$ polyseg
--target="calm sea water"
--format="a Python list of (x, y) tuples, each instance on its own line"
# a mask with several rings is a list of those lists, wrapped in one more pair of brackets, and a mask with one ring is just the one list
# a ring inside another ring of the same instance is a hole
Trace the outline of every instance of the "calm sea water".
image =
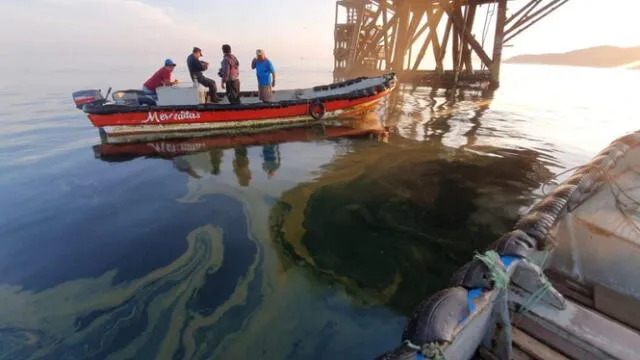
[[(54, 68), (45, 75), (19, 71), (0, 88), (0, 311), (0, 359), (212, 359), (366, 359), (397, 346), (407, 316), (420, 301), (445, 285), (451, 272), (508, 229), (541, 192), (540, 187), (562, 171), (585, 162), (617, 137), (636, 129), (637, 95), (630, 90), (640, 79), (639, 72), (559, 67), (504, 65), (502, 86), (491, 99), (472, 95), (447, 103), (443, 93), (406, 85), (395, 92), (370, 121), (390, 126), (391, 132), (386, 142), (362, 138), (319, 139), (310, 131), (281, 144), (213, 148), (172, 158), (138, 156), (96, 158), (93, 146), (101, 144), (97, 132), (82, 113), (72, 106), (71, 91), (89, 87), (138, 87), (149, 68)], [(332, 81), (330, 71), (281, 68), (278, 87), (304, 87)], [(243, 88), (256, 88), (252, 74), (243, 73)]]

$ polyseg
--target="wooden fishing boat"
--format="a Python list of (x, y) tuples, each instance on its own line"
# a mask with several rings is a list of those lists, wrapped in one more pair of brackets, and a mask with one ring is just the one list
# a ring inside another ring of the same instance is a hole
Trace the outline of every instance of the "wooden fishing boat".
[(112, 102), (108, 100), (110, 89), (104, 97), (99, 89), (75, 91), (72, 95), (77, 108), (84, 111), (93, 125), (100, 129), (102, 133), (113, 136), (147, 133), (201, 131), (205, 130), (230, 129), (306, 123), (339, 118), (368, 111), (396, 87), (396, 77), (394, 73), (373, 77), (361, 77), (342, 82), (305, 89), (275, 91), (272, 102), (259, 101), (257, 92), (241, 92), (241, 104), (230, 104), (224, 94), (220, 94), (219, 103), (208, 103), (205, 91), (195, 83), (193, 87), (161, 87), (157, 89), (157, 99), (144, 94), (141, 90), (127, 90), (115, 91), (112, 96)]
[(640, 352), (640, 320), (636, 312), (640, 306), (640, 278), (637, 272), (640, 255), (640, 181), (640, 130), (617, 139), (586, 164), (582, 166), (530, 209), (515, 225), (513, 230), (503, 235), (484, 252), (477, 255), (453, 274), (448, 287), (434, 294), (419, 305), (407, 325), (398, 348), (378, 356), (379, 360), (438, 359), (637, 359)]

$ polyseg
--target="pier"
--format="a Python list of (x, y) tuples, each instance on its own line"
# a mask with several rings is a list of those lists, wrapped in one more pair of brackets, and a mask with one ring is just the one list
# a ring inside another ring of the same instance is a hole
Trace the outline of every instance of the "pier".
[[(530, 0), (525, 1), (489, 0), (338, 0), (336, 4), (335, 18), (334, 77), (337, 82), (352, 77), (371, 75), (394, 71), (402, 81), (442, 88), (483, 84), (494, 90), (499, 87), (502, 49), (518, 35), (532, 26), (567, 2), (568, 0)], [(479, 63), (475, 68), (474, 62)]]

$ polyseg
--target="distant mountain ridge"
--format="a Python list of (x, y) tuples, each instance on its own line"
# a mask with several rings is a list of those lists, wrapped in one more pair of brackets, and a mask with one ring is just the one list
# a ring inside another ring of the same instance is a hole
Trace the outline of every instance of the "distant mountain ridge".
[(597, 67), (610, 68), (627, 66), (633, 69), (640, 69), (640, 46), (636, 47), (597, 46), (563, 53), (555, 53), (539, 54), (521, 55), (515, 56), (504, 61), (506, 63), (537, 64), (574, 66)]

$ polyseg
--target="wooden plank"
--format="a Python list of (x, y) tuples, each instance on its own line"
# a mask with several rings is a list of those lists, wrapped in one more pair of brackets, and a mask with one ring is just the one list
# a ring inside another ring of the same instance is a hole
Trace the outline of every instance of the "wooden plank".
[(560, 273), (551, 269), (549, 269), (544, 272), (552, 284), (562, 295), (571, 299), (585, 306), (592, 308), (594, 304), (593, 297), (593, 290), (581, 284), (579, 284)]
[(557, 270), (552, 268), (547, 268), (544, 272), (547, 277), (552, 281), (564, 284), (564, 285), (569, 287), (573, 290), (582, 294), (585, 296), (592, 297), (593, 293), (592, 286), (588, 286), (585, 284), (580, 283), (566, 274)]
[[(535, 24), (536, 23), (551, 13), (556, 10), (561, 6), (568, 2), (570, 0), (559, 0), (557, 1), (561, 1), (561, 2), (543, 14), (539, 16), (520, 29), (515, 32), (515, 33), (510, 35), (505, 39), (503, 40), (503, 44), (514, 38), (516, 36)], [(510, 31), (513, 29), (509, 29)]]
[(423, 33), (428, 29), (429, 25), (429, 19), (431, 12), (429, 12), (431, 11), (427, 12), (427, 22), (424, 23), (420, 29), (416, 32), (415, 33), (410, 41), (411, 44), (414, 44)]
[(412, 11), (412, 18), (408, 28), (408, 41), (407, 45), (410, 47), (412, 46), (415, 40), (416, 31), (426, 11), (427, 10), (421, 10), (417, 11)]
[(398, 20), (394, 14), (387, 22), (386, 17), (386, 11), (383, 14), (383, 25), (381, 29), (376, 34), (372, 39), (370, 43), (365, 45), (364, 49), (362, 51), (359, 55), (355, 63), (359, 65), (362, 61), (364, 57), (372, 53), (383, 38), (384, 36), (385, 45), (386, 47), (388, 42), (386, 37), (389, 30), (395, 23)]
[(532, 8), (515, 23), (515, 24), (505, 31), (505, 36), (509, 34), (517, 29), (528, 21), (535, 18), (546, 10), (552, 7), (558, 2), (563, 0), (553, 0), (543, 7), (532, 14), (529, 14), (530, 10), (532, 10), (539, 4), (535, 4), (533, 8)]
[(615, 319), (632, 328), (637, 331), (640, 331), (640, 318), (638, 315), (638, 311), (640, 308), (640, 301), (617, 292), (604, 286), (595, 283), (594, 288), (594, 308), (602, 313)]
[(354, 28), (356, 32), (352, 36), (350, 47), (351, 51), (350, 55), (348, 67), (352, 67), (355, 66), (356, 57), (357, 53), (357, 48), (360, 36), (360, 32), (362, 25), (363, 18), (364, 2), (359, 7), (357, 11), (357, 20), (356, 24)]
[(442, 8), (444, 9), (448, 16), (452, 19), (453, 23), (463, 42), (467, 42), (482, 61), (487, 67), (491, 68), (492, 64), (492, 60), (486, 53), (482, 47), (474, 37), (471, 33), (472, 29), (466, 28), (465, 30), (464, 26), (465, 22), (461, 15), (455, 11), (449, 3), (441, 3)]
[(473, 358), (477, 359), (477, 358), (485, 360), (499, 360), (496, 356), (492, 354), (489, 350), (483, 347), (479, 347), (477, 351), (477, 356)]
[[(507, 25), (521, 14), (532, 6), (536, 7), (539, 2), (539, 0), (530, 0), (526, 5), (521, 8), (512, 15), (505, 21), (505, 25)], [(523, 15), (526, 17), (527, 14)]]
[[(386, 30), (379, 30), (383, 33), (384, 43), (384, 52), (385, 56), (384, 60), (385, 64), (385, 70), (389, 70), (390, 66), (389, 64), (391, 56), (390, 58), (389, 44), (388, 35), (388, 26)], [(387, 1), (382, 1), (379, 6), (382, 10), (383, 24), (383, 28), (387, 26), (388, 21), (387, 16)]]
[(416, 71), (421, 63), (423, 59), (427, 49), (430, 44), (430, 37), (427, 37), (426, 41), (423, 44), (420, 49), (416, 58), (416, 60), (412, 68), (413, 71)]
[(438, 58), (440, 51), (440, 47), (438, 35), (437, 28), (442, 19), (443, 11), (436, 7), (434, 15), (438, 16), (437, 22), (435, 23), (431, 21), (428, 23), (430, 27), (429, 40), (432, 44), (432, 46), (435, 62), (436, 60), (436, 69), (442, 69), (441, 62)]
[(430, 12), (432, 11), (430, 7), (427, 12), (427, 25), (431, 28), (419, 52), (414, 65), (413, 68), (414, 71), (418, 70), (418, 68), (424, 57), (427, 49), (429, 45), (433, 42), (433, 48), (438, 47), (439, 52), (439, 47), (437, 44), (437, 27), (441, 20), (443, 13), (443, 11), (436, 9), (435, 13)]
[[(477, 5), (474, 1), (469, 1), (469, 4), (467, 8), (465, 28), (468, 29), (472, 29), (475, 18), (476, 11)], [(471, 54), (468, 43), (465, 42), (463, 46), (462, 53), (462, 57), (466, 71), (470, 72), (473, 71), (472, 65)]]
[(513, 328), (512, 335), (513, 342), (520, 348), (526, 352), (530, 357), (536, 360), (568, 360), (568, 358), (535, 339), (517, 328)]
[(398, 25), (392, 64), (392, 70), (398, 72), (404, 70), (404, 63), (407, 50), (408, 34), (411, 10), (408, 3), (403, 2), (399, 4), (400, 8), (396, 14), (399, 18), (397, 23)]
[(398, 36), (399, 21), (397, 20), (396, 20), (391, 28), (390, 46), (389, 49), (388, 66), (388, 70), (392, 69), (393, 67), (393, 61), (395, 54), (395, 48)]
[[(463, 49), (465, 45), (465, 42), (463, 38), (463, 33), (462, 29), (456, 28), (456, 31), (458, 42), (456, 46), (456, 60), (455, 58), (456, 65), (453, 69), (456, 77), (458, 76), (459, 72), (463, 65), (461, 62), (462, 61)], [(462, 8), (460, 5), (454, 8), (453, 12), (457, 18), (458, 17), (464, 19)], [(455, 27), (455, 21), (454, 23), (454, 29)], [(465, 8), (465, 13), (467, 11)]]
[(546, 344), (553, 349), (570, 358), (584, 360), (600, 360), (598, 357), (564, 338), (553, 332), (536, 322), (530, 319), (525, 315), (515, 314), (512, 318), (513, 330), (516, 327), (534, 336), (537, 340)]
[(514, 346), (512, 349), (512, 360), (532, 360), (531, 357), (522, 350), (517, 347)]
[(523, 15), (518, 19), (517, 20), (513, 26), (517, 26), (522, 23), (524, 19), (528, 18), (529, 14), (541, 3), (541, 0), (535, 0), (531, 7), (529, 7)]
[[(436, 70), (444, 71), (443, 61), (446, 54), (446, 50), (448, 43), (448, 41), (452, 27), (453, 27), (452, 20), (449, 18), (447, 22), (444, 35), (443, 34), (443, 39), (441, 44), (439, 53), (437, 53), (436, 58)], [(437, 40), (437, 34), (436, 37)], [(435, 52), (435, 46), (434, 49)]]
[[(489, 350), (483, 347), (479, 347), (475, 356), (471, 359), (476, 360), (501, 360)], [(512, 348), (512, 355), (511, 360), (533, 360), (526, 352), (520, 349), (514, 345)]]

